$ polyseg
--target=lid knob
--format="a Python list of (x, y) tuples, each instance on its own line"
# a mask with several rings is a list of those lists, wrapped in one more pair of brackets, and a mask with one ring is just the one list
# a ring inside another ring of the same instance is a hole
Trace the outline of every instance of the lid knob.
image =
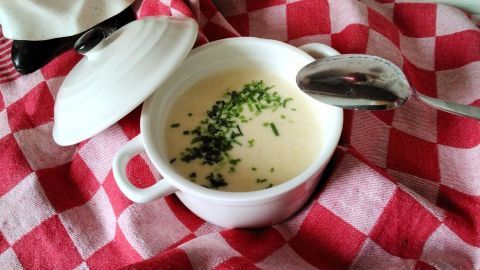
[(74, 49), (79, 53), (83, 55), (85, 55), (90, 51), (95, 48), (99, 48), (104, 46), (100, 46), (100, 45), (107, 35), (106, 31), (102, 28), (98, 27), (95, 27), (84, 34), (76, 41), (74, 45)]

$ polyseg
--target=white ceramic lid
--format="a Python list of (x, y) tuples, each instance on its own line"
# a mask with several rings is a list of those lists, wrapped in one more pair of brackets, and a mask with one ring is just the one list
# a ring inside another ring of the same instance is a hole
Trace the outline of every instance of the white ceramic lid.
[(119, 29), (88, 52), (84, 58), (73, 68), (63, 82), (57, 96), (54, 111), (54, 118), (53, 139), (60, 145), (70, 145), (78, 143), (93, 136), (109, 127), (138, 106), (160, 86), (183, 61), (193, 46), (197, 36), (198, 26), (194, 20), (189, 18), (155, 17), (148, 17), (130, 23)]

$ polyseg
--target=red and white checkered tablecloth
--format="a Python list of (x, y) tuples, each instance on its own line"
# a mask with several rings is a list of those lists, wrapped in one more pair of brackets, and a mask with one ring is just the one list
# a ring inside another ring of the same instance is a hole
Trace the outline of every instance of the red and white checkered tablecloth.
[[(376, 269), (480, 269), (480, 122), (437, 111), (413, 99), (397, 111), (379, 112), (345, 112), (345, 124), (340, 145), (315, 194), (302, 210), (284, 223), (261, 230), (223, 229), (203, 221), (186, 209), (174, 195), (146, 204), (134, 204), (121, 194), (114, 181), (111, 170), (112, 157), (120, 147), (139, 133), (139, 108), (102, 133), (75, 146), (61, 148), (52, 141), (53, 109), (56, 94), (66, 74), (81, 57), (69, 51), (32, 75), (21, 76), (14, 71), (9, 59), (11, 41), (1, 38), (0, 47), (0, 269), (113, 269), (128, 266), (133, 269)], [(198, 44), (227, 37), (254, 36), (276, 39), (295, 45), (316, 42), (328, 44), (343, 53), (365, 53), (385, 57), (403, 69), (413, 86), (426, 95), (468, 104), (480, 105), (480, 31), (470, 15), (450, 6), (389, 0), (328, 0), (304, 1), (270, 0), (192, 0), (188, 2), (177, 0), (145, 0), (135, 2), (134, 7), (139, 17), (154, 15), (190, 16), (197, 19), (201, 28)], [(129, 164), (128, 172), (139, 187), (151, 185), (159, 177), (142, 155)]]

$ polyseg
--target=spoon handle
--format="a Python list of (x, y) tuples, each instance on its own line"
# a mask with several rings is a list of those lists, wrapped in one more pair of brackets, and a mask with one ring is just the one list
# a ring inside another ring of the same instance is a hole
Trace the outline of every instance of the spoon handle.
[(437, 109), (454, 114), (469, 117), (475, 119), (480, 120), (480, 108), (478, 107), (451, 102), (438, 99), (426, 96), (419, 93), (415, 93), (415, 95), (419, 100), (428, 105)]

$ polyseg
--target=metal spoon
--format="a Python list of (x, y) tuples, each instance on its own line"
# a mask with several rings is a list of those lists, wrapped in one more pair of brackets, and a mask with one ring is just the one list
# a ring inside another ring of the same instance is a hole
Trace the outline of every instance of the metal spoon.
[(397, 108), (406, 102), (411, 95), (426, 104), (439, 110), (480, 120), (480, 108), (442, 100), (426, 96), (417, 92), (409, 84), (404, 74), (396, 65), (385, 59), (375, 56), (356, 54), (343, 54), (329, 57), (314, 61), (301, 69), (297, 75), (297, 85), (305, 92), (321, 102), (348, 109), (359, 110), (383, 110)]

